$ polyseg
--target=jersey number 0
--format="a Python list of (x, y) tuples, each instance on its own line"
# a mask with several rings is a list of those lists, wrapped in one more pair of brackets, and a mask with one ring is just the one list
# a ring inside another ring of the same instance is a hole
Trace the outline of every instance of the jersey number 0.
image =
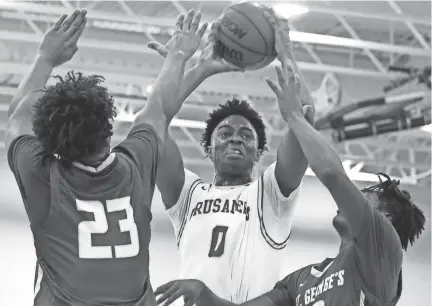
[(91, 234), (105, 234), (108, 230), (108, 223), (106, 214), (102, 202), (98, 201), (88, 201), (76, 200), (77, 210), (92, 213), (94, 216), (94, 221), (81, 221), (78, 226), (78, 240), (79, 258), (91, 259), (114, 258), (125, 258), (137, 256), (139, 252), (139, 240), (137, 227), (134, 220), (133, 211), (130, 201), (130, 197), (115, 199), (106, 201), (107, 212), (125, 211), (126, 215), (125, 219), (119, 220), (119, 227), (121, 232), (127, 232), (130, 237), (130, 243), (126, 245), (114, 245), (115, 256), (113, 257), (112, 246), (92, 246)]
[(225, 248), (226, 237), (228, 228), (227, 226), (222, 226), (218, 225), (213, 228), (212, 235), (208, 257), (220, 257), (223, 255)]

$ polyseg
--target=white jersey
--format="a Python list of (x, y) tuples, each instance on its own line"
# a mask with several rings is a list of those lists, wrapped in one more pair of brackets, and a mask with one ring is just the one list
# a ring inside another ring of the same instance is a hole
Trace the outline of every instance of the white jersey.
[(286, 199), (281, 193), (274, 174), (275, 164), (272, 164), (258, 180), (246, 185), (223, 187), (203, 183), (197, 175), (185, 169), (185, 183), (178, 201), (168, 212), (174, 227), (181, 259), (179, 279), (200, 279), (217, 295), (232, 302), (241, 303), (256, 297), (272, 289), (281, 276), (281, 267), (287, 258), (286, 247), (290, 234), (294, 208), (299, 192), (299, 187)]

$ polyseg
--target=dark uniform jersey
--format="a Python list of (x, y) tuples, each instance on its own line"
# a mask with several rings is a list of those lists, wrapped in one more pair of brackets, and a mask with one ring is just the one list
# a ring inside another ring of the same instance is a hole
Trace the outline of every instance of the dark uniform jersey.
[(155, 185), (157, 164), (160, 157), (160, 141), (152, 127), (148, 125), (141, 125), (134, 128), (125, 141), (115, 148), (107, 159), (96, 168), (75, 163), (70, 167), (66, 167), (58, 160), (53, 158), (44, 160), (44, 149), (33, 136), (23, 136), (16, 139), (12, 144), (8, 153), (9, 163), (18, 183), (31, 225), (37, 257), (37, 270), (35, 284), (35, 305), (53, 306), (128, 305), (143, 306), (156, 305), (149, 279), (149, 245), (150, 239), (151, 203)]
[(322, 263), (310, 265), (293, 272), (284, 279), (276, 284), (275, 288), (267, 294), (272, 300), (275, 306), (380, 306), (393, 306), (397, 304), (402, 292), (402, 275), (401, 271), (402, 259), (402, 249), (398, 235), (389, 220), (383, 215), (369, 206), (365, 214), (365, 221), (361, 232), (350, 247), (341, 250), (334, 259), (326, 259)]

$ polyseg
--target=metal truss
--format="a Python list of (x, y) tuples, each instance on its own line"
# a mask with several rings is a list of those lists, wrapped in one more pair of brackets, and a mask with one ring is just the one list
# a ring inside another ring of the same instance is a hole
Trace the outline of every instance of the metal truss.
[[(353, 38), (349, 38), (296, 31), (291, 31), (291, 39), (295, 42), (300, 42), (303, 46), (309, 44), (345, 48), (349, 49), (361, 49), (374, 65), (377, 70), (369, 70), (355, 68), (339, 67), (324, 64), (313, 56), (316, 63), (299, 63), (302, 69), (318, 71), (369, 76), (388, 75), (383, 64), (377, 56), (371, 52), (376, 51), (392, 54), (404, 54), (413, 56), (430, 57), (430, 48), (421, 33), (415, 28), (414, 23), (430, 24), (430, 21), (412, 18), (403, 14), (400, 10), (395, 12), (398, 14), (393, 16), (365, 14), (353, 12), (313, 7), (308, 6), (309, 10), (333, 14)], [(393, 44), (387, 44), (362, 40), (353, 28), (349, 25), (344, 16), (355, 16), (364, 18), (401, 21), (407, 24), (409, 28), (421, 43), (421, 47), (404, 46)], [(11, 32), (0, 32), (0, 39), (6, 39), (18, 41), (30, 41), (39, 40), (40, 32), (35, 22), (52, 22), (56, 16), (67, 10), (71, 10), (72, 6), (71, 2), (63, 1), (64, 6), (29, 3), (4, 2), (0, 5), (1, 15), (6, 18), (26, 21), (33, 30), (35, 35)], [(136, 25), (135, 32), (138, 28), (152, 40), (151, 32), (160, 33), (165, 29), (170, 29), (175, 22), (172, 18), (145, 16), (137, 16), (128, 5), (126, 1), (117, 1), (123, 13), (128, 16), (127, 23)], [(97, 41), (82, 41), (82, 46), (111, 50), (117, 50), (120, 46), (127, 50), (144, 50), (143, 46), (138, 46), (131, 44), (113, 44)], [(112, 22), (118, 25), (124, 23), (124, 16), (107, 12), (92, 10), (88, 17), (92, 20)], [(177, 1), (172, 1), (174, 8), (183, 13), (186, 9)], [(312, 47), (308, 45), (307, 50), (309, 54)]]
[[(347, 173), (353, 180), (375, 182), (378, 178), (373, 174), (384, 171), (405, 184), (418, 184), (425, 185), (430, 184), (431, 166), (430, 162), (431, 156), (431, 141), (430, 134), (425, 132), (423, 136), (413, 137), (407, 133), (397, 133), (375, 138), (369, 138), (338, 144), (334, 144), (340, 155)], [(212, 165), (205, 155), (199, 143), (200, 135), (204, 128), (204, 122), (192, 121), (179, 118), (175, 118), (172, 123), (170, 132), (176, 140), (181, 150), (186, 167), (191, 167), (206, 178), (212, 171)], [(116, 132), (113, 138), (114, 145), (124, 139), (128, 132), (137, 111), (142, 108), (142, 101), (127, 98), (115, 97), (118, 114)], [(277, 147), (287, 129), (285, 125), (278, 125), (271, 121), (271, 118), (266, 118), (269, 152), (264, 155), (260, 164), (256, 170), (259, 175), (276, 157)], [(12, 87), (0, 86), (0, 94), (7, 95), (12, 95), (16, 89)], [(0, 112), (7, 112), (7, 104), (0, 104)], [(188, 109), (199, 108), (201, 106), (188, 105)], [(306, 175), (314, 175), (309, 168)], [(9, 101), (0, 101), (4, 103)]]
[[(430, 185), (431, 169), (431, 137), (429, 132), (419, 133), (414, 137), (408, 132), (402, 132), (340, 143), (334, 145), (341, 157), (345, 170), (353, 180), (373, 182), (377, 181), (376, 173), (381, 172), (387, 173), (404, 184), (415, 185)], [(183, 125), (180, 120), (172, 123), (170, 132), (176, 140), (182, 152), (185, 164), (201, 171), (206, 175), (212, 171), (212, 164), (205, 156), (199, 142), (201, 134), (204, 128), (204, 124), (198, 124), (193, 126)], [(268, 116), (265, 120), (267, 128), (268, 147), (269, 152), (264, 155), (257, 169), (257, 174), (265, 170), (276, 158), (277, 147), (287, 129), (286, 125), (276, 125)], [(117, 107), (121, 113), (129, 113), (130, 117), (120, 119), (126, 122), (131, 122), (134, 117), (133, 112), (124, 101), (120, 100)], [(131, 123), (127, 123), (124, 127), (124, 133), (115, 135), (114, 142), (122, 141)], [(308, 168), (307, 175), (313, 175), (312, 171)]]
[[(365, 14), (327, 8), (308, 6), (310, 10), (334, 15), (351, 37), (346, 38), (293, 31), (291, 37), (295, 41), (308, 53), (313, 62), (302, 62), (298, 64), (302, 70), (334, 74), (361, 76), (368, 78), (389, 78), (389, 73), (385, 71), (385, 63), (376, 51), (402, 57), (406, 55), (423, 58), (430, 58), (430, 47), (422, 41), (423, 36), (415, 27), (416, 23), (430, 25), (430, 21), (404, 15), (394, 4), (390, 4), (395, 11), (396, 15)], [(212, 77), (210, 81), (205, 81), (185, 103), (178, 117), (173, 120), (171, 130), (182, 151), (185, 164), (197, 171), (202, 171), (204, 176), (212, 171), (211, 164), (205, 157), (199, 143), (199, 137), (205, 123), (187, 115), (213, 109), (222, 99), (238, 96), (249, 101), (262, 114), (268, 127), (269, 153), (263, 156), (257, 175), (274, 160), (277, 147), (287, 128), (281, 119), (270, 92), (260, 78), (268, 75), (268, 70), (263, 69), (254, 75), (246, 74), (240, 78), (233, 74)], [(342, 158), (346, 171), (353, 179), (367, 181), (376, 181), (375, 172), (386, 172), (408, 184), (430, 184), (431, 162), (430, 134), (404, 132), (351, 141), (335, 145)], [(0, 17), (26, 22), (30, 31), (0, 31), (0, 71), (4, 76), (0, 75), (0, 94), (13, 95), (19, 82), (30, 67), (31, 58), (23, 58), (19, 51), (20, 45), (28, 47), (29, 43), (36, 46), (45, 30), (59, 14), (72, 10), (78, 2), (61, 1), (63, 6), (28, 3), (24, 5), (14, 2), (0, 2)], [(136, 113), (145, 104), (146, 88), (152, 84), (158, 71), (147, 66), (140, 69), (99, 62), (99, 64), (88, 53), (85, 57), (57, 69), (55, 73), (64, 74), (71, 69), (78, 69), (84, 73), (93, 74), (101, 74), (106, 77), (109, 89), (114, 94), (118, 113), (114, 142), (120, 142), (124, 138)], [(378, 43), (361, 40), (359, 35), (345, 18), (350, 16), (382, 20), (391, 20), (406, 23), (422, 47)], [(90, 20), (123, 23), (126, 15), (129, 24), (139, 25), (137, 29), (146, 35), (148, 40), (154, 40), (154, 34), (160, 35), (164, 29), (170, 29), (175, 22), (170, 18), (137, 16), (126, 1), (118, 1), (123, 15), (97, 11), (98, 1), (86, 4), (87, 8), (94, 6), (97, 10), (91, 10)], [(353, 48), (362, 50), (365, 58), (373, 64), (374, 69), (328, 65), (321, 58), (317, 46), (342, 47), (351, 52)], [(128, 53), (145, 54), (149, 63), (160, 58), (142, 44), (90, 39), (80, 40), (80, 49), (117, 51), (121, 54)], [(173, 0), (173, 7), (180, 12), (186, 11), (181, 2)], [(6, 112), (8, 101), (0, 101), (0, 112)], [(312, 174), (309, 168), (307, 175)]]

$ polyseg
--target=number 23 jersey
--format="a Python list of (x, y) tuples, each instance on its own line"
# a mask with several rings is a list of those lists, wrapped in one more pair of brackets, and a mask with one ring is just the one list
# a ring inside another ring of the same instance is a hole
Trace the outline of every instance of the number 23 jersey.
[(202, 281), (216, 294), (225, 299), (238, 303), (251, 299), (271, 289), (272, 284), (276, 283), (281, 277), (281, 264), (286, 258), (286, 247), (290, 234), (294, 207), (298, 197), (299, 187), (287, 197), (283, 197), (273, 172), (276, 164), (272, 164), (258, 180), (245, 185), (224, 187), (203, 183), (199, 177), (185, 169), (185, 183), (177, 203), (167, 211), (174, 227), (181, 259), (180, 270), (180, 279), (198, 279)]
[(55, 158), (50, 158), (41, 143), (34, 136), (24, 135), (14, 140), (8, 151), (8, 163), (17, 181), (31, 226), (37, 258), (37, 271), (35, 277), (35, 292), (34, 305), (53, 306), (91, 306), (99, 305), (146, 306), (157, 305), (149, 280), (149, 260), (150, 224), (151, 218), (150, 205), (155, 186), (157, 168), (162, 145), (155, 129), (147, 124), (134, 125), (126, 139), (113, 149), (112, 153), (97, 167), (86, 166), (76, 162), (69, 166)]

